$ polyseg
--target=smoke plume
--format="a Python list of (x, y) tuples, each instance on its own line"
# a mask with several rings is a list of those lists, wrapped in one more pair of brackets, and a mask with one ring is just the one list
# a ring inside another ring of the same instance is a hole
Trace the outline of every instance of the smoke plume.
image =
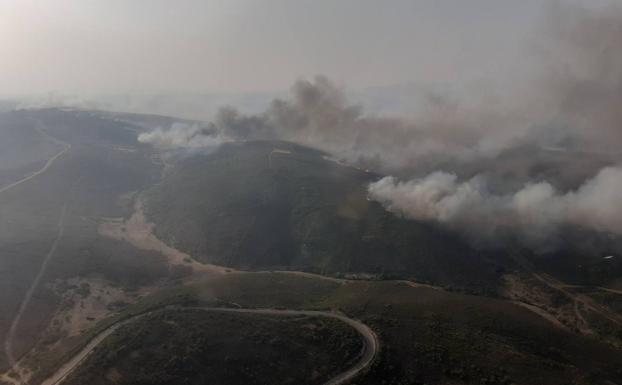
[(142, 143), (146, 143), (162, 149), (170, 149), (189, 148), (193, 149), (200, 148), (206, 149), (215, 148), (227, 140), (218, 131), (196, 124), (186, 124), (177, 122), (172, 124), (169, 129), (157, 128), (149, 132), (140, 133), (137, 140)]
[(392, 211), (411, 218), (437, 221), (456, 228), (492, 235), (498, 227), (513, 227), (529, 238), (546, 237), (564, 224), (574, 224), (622, 235), (622, 170), (622, 83), (622, 6), (597, 10), (557, 4), (551, 8), (529, 51), (524, 55), (533, 68), (524, 79), (513, 79), (514, 84), (495, 91), (462, 95), (431, 93), (417, 115), (411, 119), (367, 115), (360, 106), (349, 103), (343, 90), (324, 77), (298, 81), (292, 86), (290, 99), (275, 99), (264, 113), (247, 116), (230, 107), (221, 109), (214, 120), (205, 127), (174, 128), (140, 135), (140, 140), (163, 147), (211, 147), (227, 140), (287, 140), (324, 150), (333, 157), (387, 175), (393, 175), (370, 185), (368, 194)]
[(531, 244), (536, 244), (547, 239), (557, 231), (560, 225), (570, 224), (622, 235), (622, 207), (619, 203), (622, 196), (622, 167), (608, 167), (603, 169), (594, 177), (588, 180), (576, 190), (563, 193), (557, 192), (553, 186), (546, 182), (530, 183), (512, 194), (498, 195), (491, 192), (487, 185), (485, 177), (479, 176), (460, 183), (456, 175), (443, 172), (435, 172), (423, 178), (406, 181), (399, 181), (393, 177), (386, 177), (370, 185), (368, 190), (370, 198), (382, 203), (387, 209), (399, 215), (418, 220), (437, 221), (451, 226), (475, 236), (494, 236), (498, 228), (516, 228)]

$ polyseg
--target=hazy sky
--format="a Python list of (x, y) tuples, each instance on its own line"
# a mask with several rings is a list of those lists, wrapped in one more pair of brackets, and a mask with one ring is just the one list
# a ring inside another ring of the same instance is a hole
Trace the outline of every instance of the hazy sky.
[(0, 92), (4, 95), (49, 92), (177, 92), (268, 91), (286, 89), (295, 79), (323, 74), (348, 87), (360, 87), (408, 82), (456, 83), (486, 79), (506, 72), (520, 63), (526, 50), (522, 49), (550, 2), (543, 0), (412, 0), (408, 1), (352, 0), (0, 0)]

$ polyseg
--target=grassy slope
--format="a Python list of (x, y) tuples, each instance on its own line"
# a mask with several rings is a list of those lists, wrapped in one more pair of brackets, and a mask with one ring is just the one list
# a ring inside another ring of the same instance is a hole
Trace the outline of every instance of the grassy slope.
[[(303, 149), (292, 156), (275, 155), (270, 169), (267, 156), (273, 145), (257, 143), (257, 150), (185, 159), (186, 172), (173, 172), (156, 191), (176, 198), (155, 207), (181, 213), (159, 224), (160, 237), (192, 251), (196, 240), (226, 239), (215, 248), (228, 253), (197, 253), (205, 258), (221, 258), (226, 263), (244, 267), (283, 266), (330, 272), (363, 271), (391, 273), (403, 268), (413, 277), (442, 283), (481, 287), (495, 281), (493, 267), (450, 235), (425, 224), (403, 221), (385, 213), (380, 207), (365, 200), (364, 187), (370, 175), (322, 160), (317, 154)], [(329, 282), (275, 274), (252, 274), (233, 275), (189, 288), (175, 288), (169, 301), (197, 299), (211, 303), (235, 302), (244, 306), (317, 308), (338, 307), (366, 321), (381, 334), (384, 349), (378, 365), (359, 383), (404, 383), (456, 381), (504, 383), (504, 377), (519, 384), (566, 383), (577, 377), (579, 383), (603, 383), (603, 377), (619, 381), (620, 354), (589, 340), (559, 332), (533, 314), (502, 302), (385, 282), (351, 284), (343, 287)], [(117, 205), (117, 195), (144, 187), (152, 179), (143, 173), (150, 163), (145, 153), (129, 154), (111, 149), (116, 144), (126, 145), (132, 134), (105, 121), (94, 124), (89, 116), (72, 116), (56, 111), (46, 111), (53, 135), (75, 140), (73, 149), (47, 175), (0, 198), (0, 273), (2, 277), (0, 335), (10, 318), (20, 291), (26, 285), (53, 237), (58, 208), (78, 175), (82, 177), (72, 200), (69, 223), (71, 229), (60, 246), (59, 258), (50, 266), (48, 279), (84, 274), (102, 274), (130, 285), (137, 272), (149, 280), (159, 276), (157, 257), (153, 260), (154, 271), (140, 269), (127, 245), (99, 243), (91, 217), (125, 215), (127, 210)], [(35, 322), (23, 331), (25, 337), (36, 338), (36, 333), (54, 308), (54, 300), (44, 288), (31, 309)], [(63, 357), (49, 352), (47, 366), (62, 362)], [(69, 134), (83, 126), (89, 128), (78, 137)], [(154, 256), (147, 253), (136, 256), (146, 263)], [(140, 306), (151, 306), (167, 296), (162, 296)], [(161, 226), (179, 226), (175, 233)], [(285, 213), (278, 210), (280, 204), (286, 207)], [(251, 194), (243, 194), (250, 185)]]
[[(159, 169), (152, 164), (148, 154), (139, 148), (134, 152), (118, 151), (115, 146), (136, 146), (135, 134), (129, 133), (121, 125), (56, 110), (13, 113), (24, 122), (41, 119), (50, 135), (72, 142), (72, 149), (60, 158), (43, 174), (15, 188), (0, 195), (0, 301), (0, 340), (4, 342), (4, 337), (24, 295), (34, 278), (58, 231), (57, 227), (60, 210), (64, 203), (68, 204), (64, 235), (40, 285), (25, 313), (18, 331), (15, 349), (18, 355), (28, 350), (46, 327), (57, 305), (57, 298), (47, 285), (54, 280), (78, 276), (99, 276), (125, 286), (133, 286), (146, 283), (168, 274), (166, 262), (161, 255), (151, 252), (137, 252), (127, 244), (101, 238), (97, 233), (98, 218), (128, 215), (132, 209), (118, 200), (120, 195), (143, 189), (159, 176)], [(5, 355), (0, 353), (0, 369), (5, 365)]]
[(70, 377), (66, 384), (91, 384), (95, 385), (116, 384), (199, 384), (209, 383), (224, 384), (309, 384), (322, 383), (355, 360), (362, 347), (362, 341), (355, 331), (348, 326), (336, 320), (320, 318), (265, 316), (249, 314), (223, 314), (192, 310), (176, 310), (152, 314), (119, 330)]
[[(383, 350), (377, 365), (359, 383), (377, 384), (382, 382), (399, 384), (460, 382), (477, 383), (484, 377), (490, 383), (545, 384), (566, 384), (576, 377), (579, 383), (602, 383), (604, 377), (620, 381), (619, 361), (622, 354), (590, 339), (582, 338), (560, 331), (541, 318), (521, 308), (503, 301), (424, 288), (413, 288), (401, 283), (389, 282), (361, 282), (339, 286), (329, 285), (322, 291), (311, 286), (312, 279), (297, 278), (274, 275), (232, 277), (197, 288), (199, 294), (209, 291), (221, 300), (238, 302), (243, 305), (268, 306), (264, 297), (277, 302), (285, 284), (300, 296), (309, 288), (310, 297), (298, 306), (317, 308), (336, 308), (367, 323), (380, 335)], [(287, 306), (296, 306), (289, 298)], [(229, 279), (236, 290), (229, 289)]]
[[(147, 214), (156, 224), (156, 233), (163, 240), (203, 261), (245, 269), (272, 268), (308, 270), (329, 274), (353, 272), (364, 272), (385, 276), (395, 276), (490, 291), (497, 281), (496, 266), (483, 254), (469, 247), (454, 234), (429, 224), (401, 219), (387, 212), (379, 204), (366, 200), (366, 186), (375, 176), (353, 168), (343, 166), (324, 159), (317, 151), (281, 142), (252, 142), (226, 145), (213, 154), (181, 158), (160, 184), (150, 190), (147, 196)], [(286, 150), (292, 154), (272, 153), (273, 149)]]
[(36, 125), (35, 121), (23, 118), (21, 114), (14, 112), (4, 112), (0, 114), (0, 186), (5, 185), (13, 181), (20, 179), (29, 173), (38, 169), (51, 157), (62, 149), (60, 145), (51, 141), (35, 130)]
[[(315, 309), (338, 309), (350, 316), (364, 321), (376, 331), (381, 341), (381, 352), (372, 368), (355, 382), (359, 384), (482, 384), (601, 384), (609, 380), (615, 382), (622, 380), (619, 364), (622, 354), (592, 339), (580, 337), (561, 331), (531, 312), (503, 301), (422, 287), (414, 288), (398, 282), (359, 282), (342, 285), (328, 281), (276, 273), (233, 273), (187, 286), (172, 287), (121, 313), (121, 317), (170, 303), (225, 305), (234, 302), (244, 307), (277, 307)], [(265, 383), (277, 383), (279, 378), (264, 377)], [(99, 354), (105, 354), (119, 347), (109, 346)]]
[[(531, 257), (531, 260), (538, 269), (549, 273), (568, 283), (583, 285), (592, 285), (612, 287), (622, 287), (622, 237), (605, 233), (598, 233), (577, 229), (566, 229), (558, 242), (558, 248), (548, 253)], [(606, 256), (614, 256), (610, 259), (605, 259)]]

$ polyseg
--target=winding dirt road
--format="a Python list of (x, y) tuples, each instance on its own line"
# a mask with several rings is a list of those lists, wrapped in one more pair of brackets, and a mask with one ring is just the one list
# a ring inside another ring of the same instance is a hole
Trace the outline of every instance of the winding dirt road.
[(28, 307), (34, 293), (38, 287), (42, 278), (46, 271), (49, 263), (55, 253), (59, 243), (64, 234), (64, 225), (67, 208), (67, 203), (65, 203), (61, 210), (57, 228), (58, 228), (56, 237), (53, 242), (40, 267), (38, 272), (25, 295), (15, 316), (12, 322), (4, 344), (4, 350), (11, 367), (15, 366), (16, 362), (13, 349), (13, 345), (19, 324), (20, 324), (22, 317)]
[(619, 314), (595, 302), (593, 299), (586, 295), (568, 290), (568, 285), (566, 285), (562, 282), (545, 273), (537, 273), (533, 272), (532, 274), (534, 277), (550, 287), (564, 294), (573, 300), (574, 304), (574, 311), (577, 318), (585, 329), (583, 330), (587, 334), (593, 334), (589, 322), (585, 319), (580, 310), (580, 307), (583, 307), (598, 314), (619, 326), (622, 326), (622, 315)]
[[(67, 208), (67, 203), (65, 203), (61, 210), (57, 227), (58, 228), (57, 235), (53, 242), (40, 267), (38, 272), (21, 302), (18, 311), (13, 319), (3, 345), (4, 351), (11, 368), (15, 369), (16, 365), (16, 359), (14, 355), (13, 346), (17, 331), (22, 318), (31, 301), (32, 297), (47, 269), (50, 260), (55, 253), (59, 242), (64, 233), (64, 227), (65, 215)], [(63, 147), (63, 149), (49, 159), (42, 168), (26, 177), (5, 186), (0, 186), (0, 194), (4, 193), (45, 173), (53, 165), (56, 160), (71, 149), (71, 144), (65, 142), (53, 137), (46, 132), (43, 124), (39, 121), (35, 121), (35, 127), (36, 131), (47, 139)], [(19, 384), (21, 381), (10, 378), (3, 374), (0, 378), (10, 382)]]
[(40, 134), (44, 136), (51, 141), (58, 144), (63, 146), (62, 150), (50, 158), (41, 169), (17, 181), (2, 187), (0, 187), (0, 194), (10, 190), (40, 175), (46, 172), (58, 158), (70, 150), (71, 144), (61, 141), (51, 136), (41, 127), (40, 121), (37, 125), (36, 129)]
[[(591, 335), (595, 334), (589, 322), (584, 316), (583, 311), (587, 310), (599, 315), (618, 326), (622, 327), (622, 314), (612, 310), (605, 306), (598, 303), (587, 295), (575, 292), (569, 289), (582, 286), (569, 285), (543, 272), (536, 272), (533, 266), (526, 257), (516, 252), (511, 255), (515, 262), (534, 278), (547, 287), (562, 294), (573, 302), (572, 312), (576, 322), (576, 326), (583, 335)], [(600, 289), (608, 292), (620, 294), (619, 290), (597, 287)], [(551, 313), (550, 316), (557, 318)], [(545, 318), (550, 320), (548, 316)]]
[[(365, 342), (359, 361), (351, 367), (323, 384), (325, 385), (340, 385), (346, 383), (371, 365), (377, 353), (379, 345), (377, 336), (371, 328), (361, 322), (337, 313), (320, 311), (302, 310), (253, 309), (235, 308), (200, 307), (188, 307), (184, 309), (231, 313), (245, 313), (284, 316), (315, 316), (333, 318), (345, 323), (354, 328), (363, 338)], [(121, 327), (130, 323), (134, 322), (147, 315), (172, 308), (168, 307), (135, 316), (126, 320), (115, 323), (95, 336), (82, 350), (57, 370), (58, 371), (40, 384), (43, 385), (57, 385), (62, 383), (79, 365), (83, 363), (94, 350), (109, 336)]]

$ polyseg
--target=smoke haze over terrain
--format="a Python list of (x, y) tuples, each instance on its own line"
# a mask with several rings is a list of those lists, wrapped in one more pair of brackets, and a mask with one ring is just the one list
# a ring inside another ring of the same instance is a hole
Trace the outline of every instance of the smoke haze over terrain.
[(622, 385), (622, 0), (0, 0), (0, 385), (273, 384), (355, 384)]
[[(172, 147), (192, 147), (209, 146), (229, 140), (276, 139), (293, 141), (325, 150), (338, 159), (399, 177), (388, 177), (370, 185), (370, 197), (382, 202), (388, 209), (411, 218), (435, 220), (462, 228), (478, 225), (490, 232), (498, 223), (518, 227), (534, 236), (546, 238), (560, 224), (575, 224), (622, 234), (620, 203), (622, 196), (622, 170), (618, 165), (622, 142), (622, 7), (613, 6), (596, 10), (558, 4), (550, 8), (532, 48), (537, 54), (540, 67), (516, 85), (497, 90), (488, 95), (475, 92), (469, 95), (428, 94), (426, 104), (412, 120), (369, 115), (358, 105), (349, 103), (343, 90), (321, 75), (312, 81), (299, 80), (292, 86), (290, 99), (274, 99), (266, 111), (257, 115), (245, 115), (230, 107), (221, 109), (214, 120), (202, 130), (192, 127), (142, 134), (141, 141)], [(551, 157), (571, 176), (564, 180), (543, 181), (543, 175), (533, 171), (545, 167)], [(511, 168), (511, 177), (506, 175), (505, 163)]]
[[(0, 6), (0, 80), (3, 85), (1, 95), (46, 94), (50, 92), (84, 95), (99, 93), (165, 94), (271, 92), (285, 90), (294, 79), (321, 73), (353, 87), (364, 87), (411, 82), (456, 83), (489, 76), (516, 60), (514, 47), (537, 18), (542, 5), (542, 0), (503, 3), (487, 0), (472, 0), (468, 6), (457, 0), (395, 0), (385, 6), (373, 0), (303, 1), (271, 0), (181, 0), (173, 3), (163, 0), (108, 1), (54, 0), (2, 0)], [(482, 55), (493, 55), (494, 61), (482, 62)], [(589, 5), (595, 1), (581, 0)]]
[[(577, 152), (568, 158), (563, 167), (573, 168), (584, 160), (578, 157), (587, 153), (600, 154), (614, 164), (619, 163), (622, 138), (622, 7), (613, 7), (600, 11), (558, 6), (551, 14), (540, 49), (545, 52), (543, 72), (538, 78), (531, 101), (536, 107), (527, 104), (524, 112), (531, 120), (531, 128), (514, 136), (513, 140), (532, 141), (545, 148), (549, 146), (559, 151)], [(487, 190), (485, 177), (479, 176), (459, 183), (455, 175), (439, 172), (433, 173), (424, 178), (400, 182), (389, 176), (370, 186), (370, 195), (392, 210), (412, 218), (431, 219), (453, 224), (463, 228), (490, 229), (500, 224), (517, 226), (530, 237), (547, 238), (557, 225), (568, 223), (622, 235), (622, 207), (622, 168), (613, 166), (601, 170), (575, 190), (559, 193), (547, 181), (528, 181), (522, 189), (506, 195), (491, 195)], [(493, 148), (503, 147), (508, 142), (495, 142), (493, 137)], [(488, 133), (483, 140), (490, 141)]]
[(513, 194), (501, 195), (491, 194), (483, 177), (476, 177), (464, 182), (458, 182), (455, 175), (442, 172), (435, 172), (421, 179), (401, 182), (392, 177), (386, 177), (370, 185), (369, 189), (370, 197), (380, 202), (390, 211), (414, 219), (439, 221), (450, 225), (466, 232), (473, 236), (494, 236), (498, 227), (515, 227), (527, 241), (535, 245), (548, 240), (561, 224), (571, 224), (622, 235), (622, 210), (619, 205), (622, 188), (622, 169), (615, 167), (603, 168), (594, 178), (588, 180), (577, 190), (564, 193), (557, 192), (548, 182), (529, 183)]

